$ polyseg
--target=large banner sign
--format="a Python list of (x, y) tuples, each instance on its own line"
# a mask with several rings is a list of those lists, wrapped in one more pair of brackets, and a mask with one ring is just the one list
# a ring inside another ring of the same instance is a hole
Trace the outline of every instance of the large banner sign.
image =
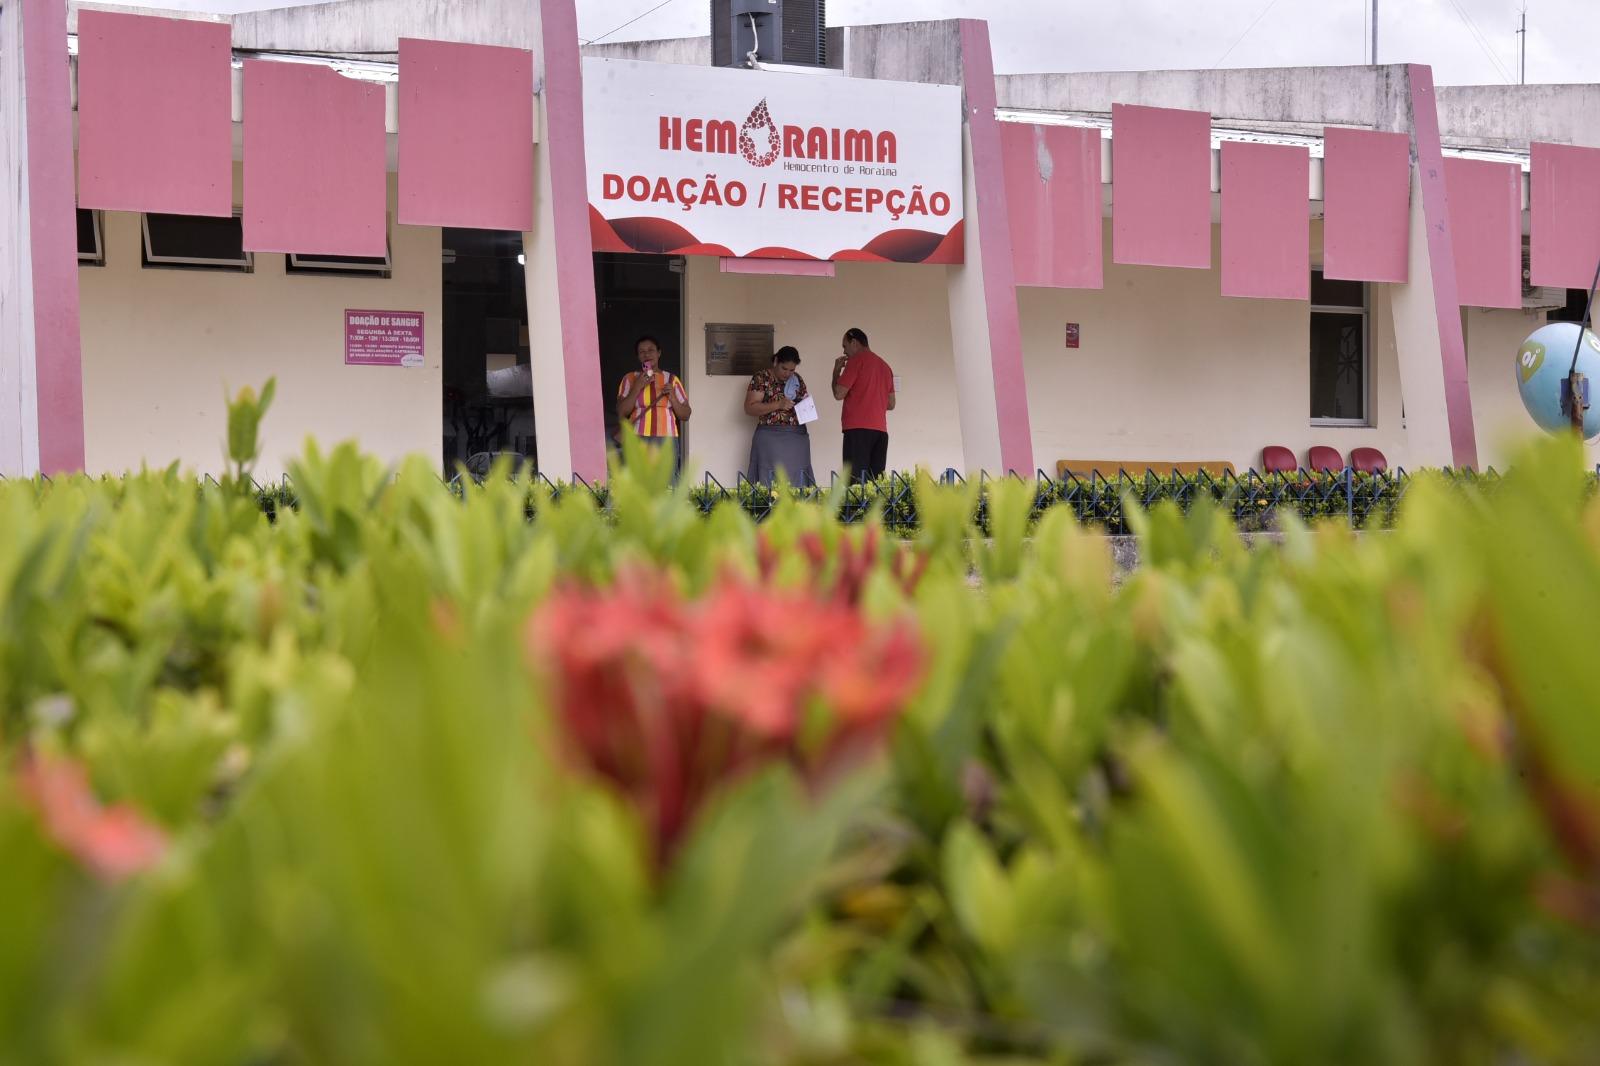
[(588, 58), (583, 61), (586, 158), (594, 250), (794, 259), (956, 263), (962, 260), (961, 98), (957, 87), (814, 75)]

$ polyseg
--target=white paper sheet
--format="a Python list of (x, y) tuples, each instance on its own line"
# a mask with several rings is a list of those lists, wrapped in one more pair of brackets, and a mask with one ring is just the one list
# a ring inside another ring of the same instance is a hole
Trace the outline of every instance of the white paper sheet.
[(819, 418), (817, 406), (813, 397), (808, 396), (795, 404), (794, 411), (799, 424), (804, 425), (815, 421)]

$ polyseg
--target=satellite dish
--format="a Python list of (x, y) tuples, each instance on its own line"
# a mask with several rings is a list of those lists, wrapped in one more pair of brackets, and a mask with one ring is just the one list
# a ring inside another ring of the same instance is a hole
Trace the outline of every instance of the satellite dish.
[[(1529, 336), (1518, 349), (1514, 370), (1521, 400), (1530, 417), (1543, 429), (1552, 433), (1570, 431), (1571, 417), (1563, 401), (1564, 387), (1573, 368), (1573, 352), (1578, 351), (1576, 370), (1591, 382), (1600, 382), (1600, 337), (1574, 322), (1556, 322), (1542, 327)], [(1600, 405), (1592, 401), (1583, 422), (1583, 436), (1588, 441), (1600, 435)]]

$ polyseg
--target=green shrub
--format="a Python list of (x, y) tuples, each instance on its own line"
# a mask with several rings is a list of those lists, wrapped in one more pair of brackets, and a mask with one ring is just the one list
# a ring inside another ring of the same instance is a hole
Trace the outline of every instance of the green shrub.
[[(499, 472), (445, 486), (420, 459), (387, 471), (350, 445), (306, 450), (266, 510), (246, 491), (264, 402), (245, 397), (222, 484), (161, 472), (0, 486), (0, 1063), (960, 1063), (1586, 1063), (1600, 1061), (1600, 712), (1589, 684), (1588, 620), (1600, 598), (1600, 512), (1574, 445), (1546, 443), (1492, 483), (1416, 479), (1390, 536), (1355, 538), (1344, 521), (1309, 527), (1279, 506), (1282, 545), (1248, 548), (1237, 534), (1240, 500), (1178, 486), (1154, 509), (1023, 480), (943, 485), (927, 478), (737, 500), (674, 482), (669, 461), (632, 451), (601, 494)], [(1121, 578), (1085, 518), (1132, 527), (1142, 567)]]

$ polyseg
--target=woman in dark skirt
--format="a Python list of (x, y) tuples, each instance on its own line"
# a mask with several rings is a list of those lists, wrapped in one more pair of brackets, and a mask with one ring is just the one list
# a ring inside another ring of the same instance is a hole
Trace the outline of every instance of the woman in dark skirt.
[(748, 388), (744, 408), (747, 414), (757, 419), (747, 475), (752, 482), (771, 484), (781, 467), (794, 485), (814, 484), (808, 429), (798, 421), (794, 406), (809, 396), (805, 382), (797, 371), (801, 356), (793, 346), (784, 346), (774, 355), (772, 367), (754, 374)]

